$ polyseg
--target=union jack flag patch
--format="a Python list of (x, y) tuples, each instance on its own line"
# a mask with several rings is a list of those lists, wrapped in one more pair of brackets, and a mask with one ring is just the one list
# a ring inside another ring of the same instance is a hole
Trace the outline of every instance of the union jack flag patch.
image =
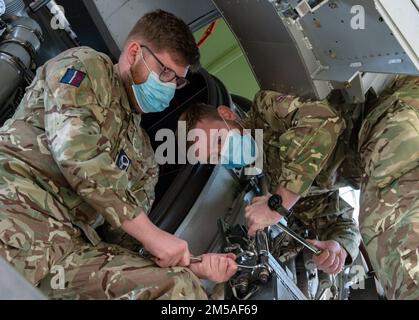
[(78, 88), (81, 84), (84, 79), (85, 79), (86, 75), (85, 73), (75, 69), (68, 69), (66, 73), (62, 79), (61, 79), (60, 83), (71, 85)]

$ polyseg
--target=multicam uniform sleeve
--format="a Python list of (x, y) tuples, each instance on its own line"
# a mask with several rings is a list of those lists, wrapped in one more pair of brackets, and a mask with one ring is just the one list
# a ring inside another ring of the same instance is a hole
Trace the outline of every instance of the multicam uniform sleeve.
[(307, 195), (314, 181), (324, 167), (338, 142), (339, 137), (345, 128), (345, 122), (326, 101), (310, 102), (303, 102), (292, 96), (286, 96), (270, 91), (261, 91), (256, 97), (253, 113), (257, 114), (266, 121), (271, 129), (277, 129), (281, 134), (278, 142), (276, 140), (277, 154), (281, 161), (280, 175), (277, 184), (303, 197)]
[(337, 242), (347, 251), (348, 255), (347, 264), (351, 264), (355, 260), (359, 253), (359, 247), (361, 239), (360, 232), (357, 224), (353, 218), (354, 209), (340, 197), (339, 189), (320, 195), (308, 197), (300, 201), (301, 206), (296, 214), (302, 221), (306, 222), (317, 235), (321, 241), (328, 241), (333, 240)]
[(320, 241), (326, 241), (333, 240), (339, 243), (348, 253), (346, 264), (352, 264), (358, 256), (359, 252), (359, 248), (361, 241), (361, 237), (359, 229), (355, 221), (351, 218), (349, 214), (353, 209), (349, 207), (348, 212), (342, 214), (338, 213), (331, 214), (327, 216), (323, 216), (316, 219), (320, 227), (315, 231), (318, 233)]
[(139, 202), (129, 190), (128, 185), (128, 178), (126, 172), (117, 168), (110, 154), (112, 147), (111, 137), (105, 136), (103, 128), (110, 125), (121, 128), (121, 119), (110, 116), (112, 81), (111, 74), (113, 68), (100, 57), (96, 56), (83, 62), (76, 58), (68, 58), (61, 61), (50, 63), (46, 71), (45, 125), (51, 152), (55, 160), (69, 184), (82, 198), (98, 212), (114, 227), (120, 227), (124, 221), (135, 219), (142, 211)]

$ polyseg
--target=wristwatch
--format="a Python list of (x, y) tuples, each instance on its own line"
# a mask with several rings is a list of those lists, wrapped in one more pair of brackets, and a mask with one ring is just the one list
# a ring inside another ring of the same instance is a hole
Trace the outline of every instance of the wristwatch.
[(272, 211), (276, 211), (277, 212), (282, 216), (286, 218), (288, 218), (291, 216), (292, 212), (283, 207), (283, 200), (281, 196), (276, 194), (272, 196), (271, 196), (269, 200), (268, 201), (268, 206)]

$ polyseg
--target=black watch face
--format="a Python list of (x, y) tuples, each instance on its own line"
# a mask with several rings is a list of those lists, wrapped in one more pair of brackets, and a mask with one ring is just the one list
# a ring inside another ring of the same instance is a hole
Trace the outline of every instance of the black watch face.
[(275, 195), (271, 197), (269, 201), (269, 205), (272, 210), (276, 210), (275, 211), (280, 209), (282, 205), (282, 198), (280, 196), (276, 195)]

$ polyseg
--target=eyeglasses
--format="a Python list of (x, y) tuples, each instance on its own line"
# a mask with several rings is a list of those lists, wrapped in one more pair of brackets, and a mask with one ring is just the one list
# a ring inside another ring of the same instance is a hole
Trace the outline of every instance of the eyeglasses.
[(153, 53), (151, 49), (144, 45), (142, 45), (139, 47), (146, 49), (154, 58), (159, 64), (160, 65), (162, 70), (159, 76), (159, 79), (163, 82), (167, 83), (176, 80), (176, 87), (177, 89), (181, 89), (183, 88), (190, 83), (186, 78), (178, 76), (175, 71), (170, 68), (169, 68), (163, 64), (157, 56)]

